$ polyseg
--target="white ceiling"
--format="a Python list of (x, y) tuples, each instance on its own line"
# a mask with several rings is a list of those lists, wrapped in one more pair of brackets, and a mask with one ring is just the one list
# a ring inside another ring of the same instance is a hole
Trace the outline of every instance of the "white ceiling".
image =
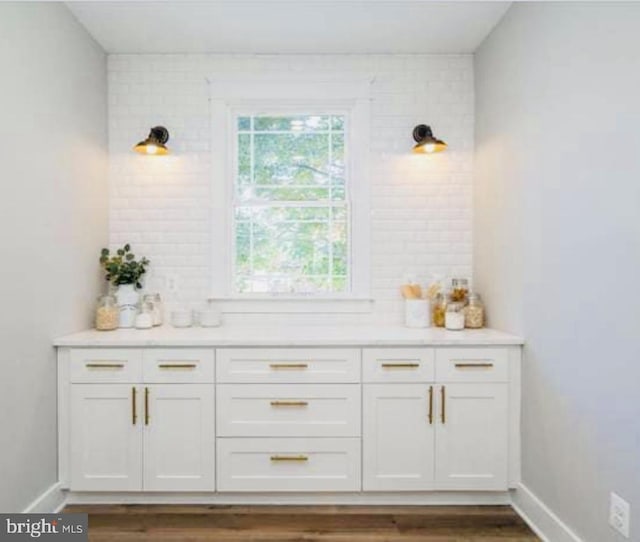
[(174, 0), (162, 2), (148, 1), (112, 2), (108, 1), (67, 2), (67, 6), (108, 53), (464, 53), (473, 52), (509, 8), (510, 2), (440, 2), (420, 0), (219, 0), (200, 2)]

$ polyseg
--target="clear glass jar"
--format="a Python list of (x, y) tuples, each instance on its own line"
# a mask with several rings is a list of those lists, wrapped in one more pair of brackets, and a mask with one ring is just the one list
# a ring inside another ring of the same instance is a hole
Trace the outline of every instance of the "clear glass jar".
[(150, 329), (153, 325), (153, 313), (154, 307), (152, 302), (148, 300), (143, 300), (140, 306), (140, 311), (137, 315), (135, 321), (135, 327), (138, 329)]
[(152, 321), (152, 326), (159, 326), (163, 324), (164, 316), (164, 310), (162, 301), (159, 293), (152, 294), (146, 294), (143, 298), (143, 303), (147, 303), (151, 307)]
[(98, 298), (95, 317), (95, 328), (101, 331), (114, 330), (119, 327), (119, 317), (120, 311), (115, 296), (109, 295), (103, 295)]
[(445, 327), (445, 316), (448, 299), (448, 294), (438, 293), (433, 303), (432, 310), (432, 322), (435, 327)]
[(469, 300), (468, 304), (465, 308), (465, 327), (472, 329), (478, 329), (484, 327), (485, 313), (484, 305), (479, 294), (475, 293), (471, 293), (469, 296)]
[(463, 330), (465, 325), (465, 314), (464, 310), (465, 306), (463, 302), (451, 301), (447, 306), (445, 316), (445, 327), (449, 330)]
[(451, 300), (455, 302), (462, 302), (466, 304), (468, 299), (469, 287), (469, 283), (468, 279), (462, 278), (453, 278), (452, 281)]

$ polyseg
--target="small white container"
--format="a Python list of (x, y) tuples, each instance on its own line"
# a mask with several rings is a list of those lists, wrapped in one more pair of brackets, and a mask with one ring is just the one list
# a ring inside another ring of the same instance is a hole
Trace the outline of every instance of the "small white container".
[(431, 326), (431, 305), (429, 299), (405, 299), (405, 326), (412, 328), (426, 328)]
[(196, 310), (194, 310), (194, 322), (198, 325), (202, 327), (217, 327), (221, 325), (221, 314), (219, 310), (211, 306)]
[(192, 323), (192, 314), (190, 310), (186, 309), (176, 309), (171, 312), (171, 326), (178, 328), (184, 328), (191, 327)]
[(465, 326), (465, 315), (464, 310), (465, 304), (462, 302), (452, 302), (447, 305), (445, 316), (445, 326), (447, 330), (454, 330), (456, 331), (463, 330)]
[(135, 321), (135, 325), (136, 329), (151, 329), (153, 326), (153, 317), (152, 313), (148, 312), (140, 312), (136, 317)]

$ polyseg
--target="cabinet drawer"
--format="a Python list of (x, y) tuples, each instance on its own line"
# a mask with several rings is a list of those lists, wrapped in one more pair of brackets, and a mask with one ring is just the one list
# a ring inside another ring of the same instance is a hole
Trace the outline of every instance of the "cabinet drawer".
[(143, 371), (144, 381), (150, 383), (214, 383), (214, 349), (178, 348), (173, 349), (145, 349), (143, 356)]
[(310, 384), (293, 385), (289, 384), (223, 384), (217, 386), (217, 435), (225, 437), (355, 437), (360, 436), (361, 393), (359, 384), (316, 385)]
[(104, 348), (75, 348), (70, 350), (70, 378), (72, 383), (136, 383), (141, 381), (142, 375), (142, 349)]
[(360, 349), (316, 348), (299, 349), (255, 348), (253, 349), (218, 349), (217, 354), (217, 381), (225, 383), (356, 383), (360, 381)]
[(506, 349), (494, 348), (438, 348), (436, 352), (436, 375), (438, 382), (508, 382), (508, 353)]
[(363, 352), (363, 382), (371, 382), (408, 383), (433, 381), (435, 376), (434, 350), (427, 348), (365, 348)]
[(218, 438), (217, 443), (218, 492), (270, 491), (274, 492), (335, 491), (357, 491), (361, 490), (360, 438), (282, 439), (265, 438), (249, 439), (240, 439)]

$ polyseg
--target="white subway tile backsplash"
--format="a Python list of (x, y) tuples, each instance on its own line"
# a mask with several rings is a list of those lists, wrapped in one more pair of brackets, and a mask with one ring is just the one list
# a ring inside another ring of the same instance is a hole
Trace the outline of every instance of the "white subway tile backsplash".
[[(181, 299), (195, 304), (203, 301), (209, 293), (209, 260), (220, 247), (212, 247), (210, 227), (210, 116), (207, 79), (234, 74), (250, 74), (255, 77), (293, 73), (376, 76), (372, 86), (371, 153), (370, 165), (372, 254), (372, 296), (376, 301), (371, 320), (396, 322), (402, 319), (402, 304), (397, 287), (409, 272), (424, 279), (432, 274), (471, 276), (472, 162), (474, 111), (472, 56), (466, 55), (113, 55), (109, 56), (110, 205), (110, 242), (116, 246), (131, 241), (137, 254), (144, 254), (152, 260), (152, 276), (158, 279), (177, 278)], [(170, 148), (175, 152), (159, 162), (132, 154), (131, 149), (156, 124), (165, 124), (171, 132)], [(450, 144), (448, 152), (434, 157), (411, 155), (411, 129), (420, 122), (433, 125), (435, 133)], [(355, 316), (305, 315), (297, 319), (347, 323)]]

